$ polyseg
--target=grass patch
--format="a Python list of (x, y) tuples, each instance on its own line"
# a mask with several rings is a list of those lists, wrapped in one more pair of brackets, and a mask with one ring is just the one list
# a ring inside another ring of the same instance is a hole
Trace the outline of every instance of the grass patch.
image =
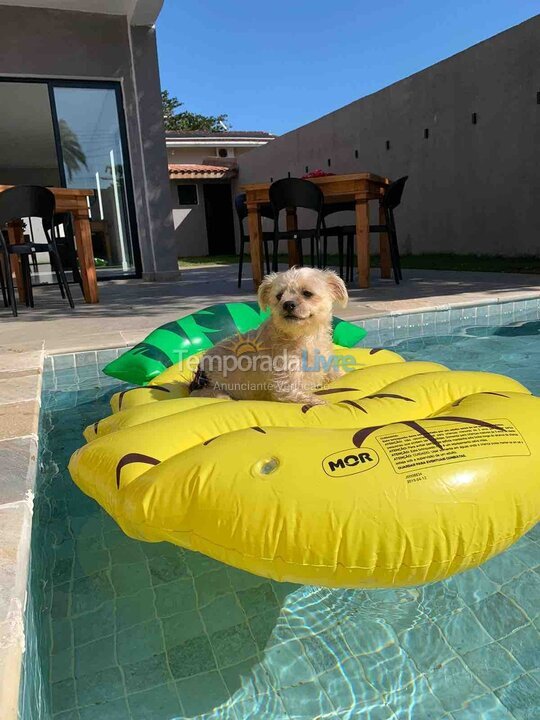
[[(447, 254), (423, 254), (419, 255), (406, 255), (401, 258), (403, 268), (410, 269), (419, 269), (463, 271), (540, 274), (540, 257), (529, 256), (521, 257), (512, 257), (490, 256), (469, 254), (465, 255)], [(218, 256), (192, 257), (179, 259), (179, 267), (187, 268), (202, 265), (232, 265), (238, 263), (238, 257), (231, 255), (222, 255)], [(329, 266), (338, 266), (338, 255), (330, 255), (328, 259)], [(379, 267), (379, 258), (376, 254), (371, 257), (371, 267)], [(287, 263), (287, 254), (279, 254), (280, 263)]]

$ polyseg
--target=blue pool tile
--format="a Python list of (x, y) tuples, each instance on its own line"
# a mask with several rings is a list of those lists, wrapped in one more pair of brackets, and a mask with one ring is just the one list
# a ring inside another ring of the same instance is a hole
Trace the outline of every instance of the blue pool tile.
[(128, 706), (125, 698), (119, 698), (99, 705), (98, 707), (92, 706), (83, 707), (79, 708), (80, 720), (130, 720), (130, 715)]
[(154, 602), (154, 593), (151, 588), (145, 588), (131, 595), (117, 598), (115, 602), (115, 613), (114, 618), (117, 630), (128, 628), (150, 619), (156, 617), (156, 612)]
[(76, 678), (77, 697), (80, 706), (95, 705), (99, 705), (124, 696), (124, 688), (122, 676), (119, 667), (109, 667), (90, 674), (81, 675)]
[(141, 692), (138, 692), (128, 696), (128, 702), (131, 714), (131, 720), (168, 720), (185, 714), (179, 700), (177, 692), (173, 683), (164, 685)]
[(88, 577), (84, 577), (74, 581), (72, 591), (72, 604), (71, 609), (72, 615), (76, 615), (95, 610), (104, 603), (114, 598), (114, 591), (108, 573), (104, 571), (100, 571)]
[(169, 667), (173, 678), (178, 679), (188, 677), (212, 670), (216, 669), (216, 660), (211, 646), (208, 637), (204, 635), (200, 635), (189, 639), (168, 649), (167, 654)]
[(491, 580), (499, 585), (502, 585), (507, 582), (509, 578), (515, 578), (523, 572), (527, 570), (528, 566), (514, 553), (504, 553), (489, 560), (482, 565), (482, 570)]
[(187, 578), (154, 587), (155, 601), (156, 609), (159, 617), (166, 617), (177, 614), (179, 612), (196, 608), (197, 598), (192, 579)]
[(528, 675), (524, 675), (503, 688), (499, 689), (495, 693), (503, 705), (510, 710), (513, 716), (518, 720), (537, 720), (540, 716), (540, 685)]
[(177, 684), (178, 694), (182, 703), (185, 712), (188, 717), (210, 712), (224, 703), (229, 698), (229, 693), (225, 684), (220, 674), (215, 671), (204, 673), (195, 677), (189, 677), (184, 679), (178, 680)]
[(75, 652), (75, 672), (77, 677), (84, 675), (96, 673), (100, 670), (113, 666), (116, 662), (115, 655), (115, 639), (113, 635), (76, 647)]
[(452, 716), (453, 720), (515, 720), (515, 716), (508, 711), (502, 704), (497, 697), (491, 694), (487, 694), (465, 703), (462, 709), (453, 711)]
[(73, 678), (69, 678), (52, 684), (51, 691), (53, 713), (58, 713), (73, 708), (77, 705), (75, 689), (75, 684)]
[(531, 618), (536, 616), (540, 611), (540, 575), (530, 569), (517, 578), (506, 584), (502, 587), (501, 592), (511, 599)]
[(438, 720), (444, 717), (446, 713), (442, 705), (432, 691), (425, 677), (419, 677), (415, 682), (392, 693), (387, 699), (396, 716), (400, 720)]
[(160, 619), (163, 631), (165, 646), (168, 649), (180, 644), (197, 636), (205, 634), (205, 629), (199, 612), (195, 610), (190, 610), (178, 613), (169, 617), (165, 617)]
[(199, 606), (203, 606), (213, 601), (218, 597), (232, 592), (232, 588), (230, 584), (228, 573), (225, 567), (219, 569), (210, 571), (195, 577), (195, 587)]
[(426, 678), (433, 692), (446, 711), (451, 712), (462, 709), (465, 702), (472, 698), (485, 694), (485, 688), (468, 670), (461, 660), (456, 658), (432, 670), (426, 674)]
[(400, 637), (400, 644), (405, 651), (412, 659), (420, 672), (426, 672), (436, 665), (445, 662), (455, 656), (455, 652), (447, 643), (439, 627), (431, 622), (425, 622), (418, 625), (404, 632)]
[(149, 558), (148, 563), (152, 584), (157, 585), (169, 582), (185, 576), (189, 574), (188, 567), (184, 558), (179, 552), (176, 556), (172, 555), (165, 555)]
[(257, 657), (252, 657), (224, 668), (220, 668), (220, 672), (228, 691), (228, 693), (231, 697), (241, 686), (252, 683), (254, 675), (259, 667), (259, 661)]
[(80, 720), (80, 716), (78, 708), (73, 708), (73, 709), (53, 715), (53, 720)]
[(499, 592), (489, 597), (473, 606), (474, 613), (487, 631), (491, 634), (494, 639), (500, 639), (528, 622), (526, 615), (508, 598)]
[(210, 637), (213, 652), (219, 667), (231, 665), (257, 654), (258, 649), (247, 622), (214, 632)]
[(484, 683), (488, 686), (495, 689), (504, 685), (522, 675), (524, 671), (522, 667), (506, 649), (494, 641), (493, 643), (464, 655), (463, 659), (472, 672)]
[(505, 637), (500, 642), (516, 659), (526, 671), (531, 671), (540, 670), (540, 647), (538, 634), (532, 624), (528, 624)]
[(73, 677), (74, 649), (70, 647), (51, 656), (51, 661), (50, 674), (52, 683), (68, 679)]
[(463, 608), (450, 615), (444, 617), (439, 620), (438, 624), (446, 641), (459, 655), (475, 649), (485, 646), (493, 640), (492, 636), (486, 631), (469, 608)]
[(231, 593), (218, 597), (200, 609), (207, 630), (209, 634), (238, 624), (246, 621), (246, 616), (235, 594)]
[(81, 645), (113, 634), (115, 630), (114, 602), (111, 600), (103, 603), (100, 607), (93, 611), (78, 616), (73, 618), (73, 627), (74, 641), (75, 645)]
[(267, 582), (255, 587), (237, 591), (236, 594), (246, 616), (250, 618), (261, 613), (272, 609), (277, 608), (278, 602), (270, 582)]
[(147, 564), (142, 562), (140, 563), (132, 563), (125, 565), (113, 565), (111, 569), (111, 578), (115, 593), (118, 596), (129, 595), (133, 594), (142, 588), (150, 586), (150, 576)]
[(278, 687), (287, 687), (300, 682), (309, 682), (313, 677), (313, 668), (304, 652), (303, 647), (300, 641), (296, 639), (291, 639), (272, 646), (266, 653), (265, 658), (265, 667), (272, 679), (272, 684)]
[(165, 684), (172, 680), (171, 671), (168, 660), (164, 652), (135, 662), (124, 664), (123, 671), (126, 690), (128, 694), (145, 690)]
[(524, 563), (530, 568), (535, 568), (540, 566), (540, 544), (536, 542), (530, 537), (526, 535), (519, 540), (507, 553), (508, 554), (516, 556), (520, 561)]
[(160, 622), (156, 619), (152, 619), (132, 627), (121, 631), (116, 634), (116, 649), (118, 662), (121, 664), (137, 661), (152, 655), (157, 655), (165, 651)]
[(281, 699), (286, 710), (292, 718), (299, 718), (312, 719), (312, 718), (328, 716), (333, 712), (333, 708), (329, 698), (319, 683), (311, 682), (306, 684), (291, 686), (283, 689), (281, 695)]

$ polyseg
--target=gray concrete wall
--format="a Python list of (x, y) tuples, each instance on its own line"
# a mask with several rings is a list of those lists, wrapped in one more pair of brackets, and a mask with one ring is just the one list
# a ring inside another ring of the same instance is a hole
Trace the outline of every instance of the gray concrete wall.
[[(178, 257), (203, 256), (208, 255), (208, 244), (203, 187), (204, 181), (170, 181), (171, 200), (173, 209), (173, 220)], [(197, 185), (198, 204), (188, 206), (179, 204), (177, 187), (181, 184)]]
[[(540, 104), (536, 104), (540, 85), (540, 15), (536, 17), (410, 77), (287, 134), (241, 158), (239, 183), (263, 182), (288, 176), (301, 176), (307, 167), (346, 173), (368, 171), (394, 178), (410, 175), (402, 203), (396, 214), (402, 252), (441, 252), (516, 255), (540, 253), (540, 173), (538, 159), (540, 144)], [(471, 115), (477, 112), (477, 125), (472, 124)], [(426, 127), (430, 137), (423, 138)]]
[(164, 134), (161, 115), (160, 89), (154, 29), (146, 27), (129, 27), (125, 17), (121, 16), (6, 6), (0, 7), (0, 76), (30, 77), (93, 80), (116, 80), (121, 82), (125, 107), (128, 141), (133, 180), (138, 233), (144, 276), (150, 279), (166, 279), (178, 275), (171, 209)]

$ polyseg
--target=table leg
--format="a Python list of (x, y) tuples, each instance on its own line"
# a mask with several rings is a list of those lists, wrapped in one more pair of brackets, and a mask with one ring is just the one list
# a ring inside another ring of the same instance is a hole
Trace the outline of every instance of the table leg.
[(255, 204), (248, 203), (248, 223), (250, 243), (249, 243), (253, 282), (256, 291), (262, 281), (264, 273), (263, 268), (262, 245), (262, 224), (259, 206)]
[[(26, 303), (26, 296), (24, 283), (22, 266), (20, 256), (11, 254), (10, 258), (11, 264), (11, 270), (14, 276), (18, 292), (19, 301), (22, 303)], [(8, 236), (8, 242), (11, 244), (18, 244), (24, 242), (24, 233), (22, 224), (19, 220), (8, 224), (7, 232)]]
[[(302, 260), (297, 241), (293, 240), (288, 240), (288, 261), (289, 267), (298, 266), (302, 265)], [(296, 210), (292, 208), (288, 208), (286, 212), (286, 225), (287, 231), (293, 231), (298, 229), (297, 215)]]
[[(380, 233), (380, 264), (381, 278), (386, 279), (391, 279), (391, 264), (390, 253), (389, 238), (387, 233)], [(379, 225), (386, 225), (386, 219), (384, 209), (381, 204), (379, 207)]]
[(367, 199), (363, 197), (356, 197), (356, 238), (357, 260), (359, 287), (364, 288), (368, 288), (370, 284), (370, 259), (369, 236), (369, 205)]
[(99, 298), (96, 270), (95, 266), (92, 243), (91, 231), (87, 208), (85, 200), (79, 207), (76, 213), (74, 213), (74, 231), (82, 281), (84, 298), (87, 303), (99, 303)]

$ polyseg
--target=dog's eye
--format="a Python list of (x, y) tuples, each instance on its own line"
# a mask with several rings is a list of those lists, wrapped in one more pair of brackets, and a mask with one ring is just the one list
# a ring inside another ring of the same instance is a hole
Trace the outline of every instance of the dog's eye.
[(311, 298), (313, 295), (313, 293), (307, 290), (304, 290), (302, 293), (302, 295), (306, 298)]
[(276, 298), (279, 302), (280, 301), (283, 295), (283, 292), (279, 292), (280, 293), (277, 293)]

